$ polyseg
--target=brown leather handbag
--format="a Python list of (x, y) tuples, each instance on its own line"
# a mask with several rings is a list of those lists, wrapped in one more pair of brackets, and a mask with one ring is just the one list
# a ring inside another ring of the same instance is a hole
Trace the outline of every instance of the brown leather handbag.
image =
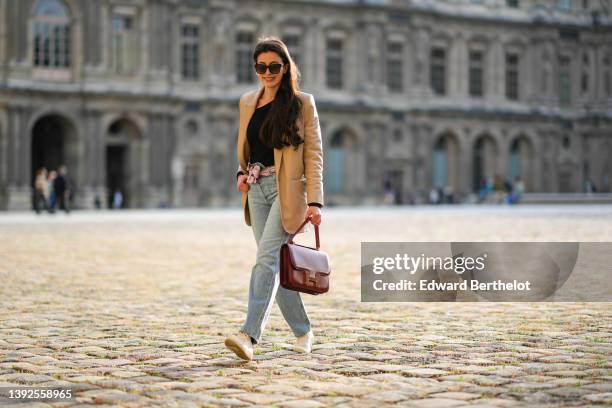
[(293, 243), (293, 238), (310, 219), (309, 217), (298, 227), (297, 231), (289, 235), (288, 241), (282, 244), (280, 251), (280, 282), (281, 286), (287, 289), (314, 295), (325, 293), (329, 290), (329, 276), (331, 271), (329, 259), (327, 253), (320, 251), (319, 230), (317, 225), (315, 225), (316, 248), (309, 247)]

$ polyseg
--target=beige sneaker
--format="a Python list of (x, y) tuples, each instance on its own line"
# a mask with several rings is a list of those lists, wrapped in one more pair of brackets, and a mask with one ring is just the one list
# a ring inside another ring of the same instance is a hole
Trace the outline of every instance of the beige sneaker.
[(296, 342), (293, 349), (297, 352), (302, 353), (310, 353), (311, 351), (314, 338), (312, 331), (309, 332), (302, 336), (296, 338)]
[(247, 360), (252, 360), (253, 356), (253, 345), (250, 337), (248, 334), (241, 332), (226, 338), (225, 345), (229, 350), (233, 351), (236, 355), (242, 359)]

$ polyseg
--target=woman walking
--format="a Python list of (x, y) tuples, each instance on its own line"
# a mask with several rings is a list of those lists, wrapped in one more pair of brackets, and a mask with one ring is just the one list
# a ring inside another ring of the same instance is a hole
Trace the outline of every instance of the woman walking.
[[(240, 122), (237, 146), (238, 163), (237, 188), (242, 194), (242, 202), (246, 224), (252, 227), (257, 246), (256, 263), (252, 266), (248, 302), (248, 311), (245, 322), (237, 334), (229, 336), (225, 341), (225, 345), (242, 359), (251, 360), (253, 355), (253, 345), (259, 343), (275, 298), (284, 317), (296, 338), (294, 350), (298, 352), (310, 353), (313, 341), (311, 324), (299, 293), (279, 286), (279, 253), (281, 245), (286, 242), (290, 233), (294, 233), (307, 218), (315, 225), (321, 225), (323, 198), (323, 156), (320, 126), (313, 96), (298, 89), (299, 71), (291, 57), (285, 44), (276, 37), (264, 37), (256, 46), (253, 54), (254, 66), (261, 85), (259, 89), (248, 92), (240, 98)], [(299, 232), (308, 232), (308, 223)]]
[(48, 212), (49, 208), (48, 203), (48, 193), (49, 193), (47, 181), (47, 171), (45, 167), (42, 167), (37, 170), (35, 179), (34, 188), (34, 206), (36, 214), (40, 214), (42, 208)]

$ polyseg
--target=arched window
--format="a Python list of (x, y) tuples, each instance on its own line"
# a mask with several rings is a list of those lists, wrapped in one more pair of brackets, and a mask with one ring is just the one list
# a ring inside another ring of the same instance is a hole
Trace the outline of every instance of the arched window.
[(40, 67), (59, 68), (65, 68), (70, 66), (70, 56), (71, 52), (70, 43), (70, 21), (68, 12), (64, 5), (58, 0), (38, 0), (34, 9), (34, 66)]

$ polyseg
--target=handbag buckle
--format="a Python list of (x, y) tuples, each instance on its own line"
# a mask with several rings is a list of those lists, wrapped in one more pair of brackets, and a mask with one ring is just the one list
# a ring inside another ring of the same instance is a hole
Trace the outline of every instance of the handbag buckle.
[(316, 277), (316, 272), (312, 270), (308, 270), (307, 283), (308, 284), (312, 286), (315, 286), (317, 282)]

